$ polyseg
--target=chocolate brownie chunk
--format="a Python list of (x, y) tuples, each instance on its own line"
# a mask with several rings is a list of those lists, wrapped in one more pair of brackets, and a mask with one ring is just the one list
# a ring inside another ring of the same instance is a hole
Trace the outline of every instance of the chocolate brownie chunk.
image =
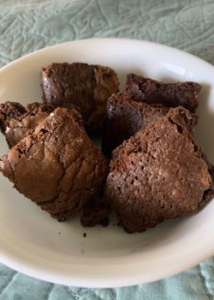
[(107, 157), (111, 157), (111, 152), (125, 140), (129, 139), (133, 135), (142, 128), (143, 129), (154, 121), (163, 116), (167, 113), (168, 109), (162, 106), (152, 106), (147, 104), (129, 100), (122, 94), (114, 94), (107, 100), (107, 107), (106, 118), (102, 138), (102, 151)]
[(198, 83), (192, 82), (181, 82), (170, 84), (162, 83), (149, 78), (145, 78), (134, 74), (128, 74), (126, 80), (125, 91), (124, 91), (127, 96), (133, 100), (147, 103), (151, 104), (158, 103), (168, 107), (173, 107), (182, 106), (194, 113), (198, 107), (198, 103), (201, 87)]
[(116, 73), (110, 68), (97, 65), (90, 65), (82, 63), (75, 63), (71, 64), (65, 63), (54, 63), (42, 69), (42, 83), (44, 103), (62, 107), (70, 107), (71, 105), (75, 105), (82, 115), (85, 122), (86, 130), (90, 132), (98, 130), (102, 128), (105, 115), (107, 99), (114, 93), (118, 91), (119, 83)]
[(164, 116), (143, 130), (138, 131), (136, 134), (113, 151), (113, 159), (110, 165), (110, 172), (107, 179), (106, 195), (118, 215), (120, 223), (128, 233), (141, 232), (156, 225), (166, 219), (171, 219), (180, 217), (197, 211), (214, 196), (213, 179), (211, 175), (210, 168), (200, 150), (195, 144), (192, 138), (189, 128), (186, 124), (186, 120), (191, 117), (190, 113), (183, 108), (183, 114), (181, 114), (181, 109), (173, 108)]
[(73, 109), (63, 108), (57, 108), (42, 122), (31, 132), (16, 145), (4, 156), (0, 159), (0, 171), (13, 182), (16, 189), (37, 204), (43, 209), (50, 213), (52, 217), (56, 218), (60, 221), (64, 221), (71, 217), (76, 211), (80, 211), (88, 202), (95, 198), (104, 185), (108, 171), (108, 162), (100, 151), (88, 137), (84, 130), (76, 120), (76, 113)]
[[(141, 129), (144, 129), (153, 122), (164, 116), (168, 112), (169, 108), (163, 106), (158, 104), (150, 105), (146, 103), (133, 101), (128, 98), (123, 94), (114, 94), (108, 99), (107, 104), (107, 108), (106, 119), (102, 139), (102, 151), (107, 157), (111, 157), (111, 152), (125, 140), (129, 139), (134, 134)], [(198, 117), (194, 114), (191, 115), (187, 121), (187, 122), (191, 128), (197, 123)], [(182, 107), (181, 112), (182, 114)]]

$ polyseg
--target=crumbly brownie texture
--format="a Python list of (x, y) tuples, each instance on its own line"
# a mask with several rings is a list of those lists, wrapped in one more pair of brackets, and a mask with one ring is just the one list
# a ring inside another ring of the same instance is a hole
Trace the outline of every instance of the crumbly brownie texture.
[(127, 96), (133, 100), (147, 103), (151, 104), (158, 103), (168, 107), (173, 107), (182, 106), (194, 113), (198, 107), (198, 103), (201, 87), (198, 83), (192, 82), (180, 82), (171, 84), (167, 84), (159, 82), (149, 78), (145, 78), (134, 74), (128, 74), (126, 80), (125, 90), (124, 92)]
[(113, 159), (110, 165), (110, 172), (107, 179), (106, 195), (118, 215), (120, 223), (128, 233), (141, 232), (148, 228), (153, 227), (165, 219), (171, 219), (180, 217), (197, 211), (211, 199), (214, 194), (211, 168), (207, 163), (200, 149), (195, 145), (185, 120), (190, 118), (188, 111), (182, 113), (176, 108), (172, 108), (166, 115), (155, 122), (144, 130), (139, 131), (127, 141), (126, 141), (113, 152)]
[[(158, 104), (150, 105), (146, 103), (133, 101), (125, 96), (124, 94), (114, 94), (108, 99), (107, 104), (107, 108), (106, 119), (102, 139), (102, 151), (107, 157), (111, 157), (111, 152), (123, 142), (123, 141), (128, 139), (138, 131), (141, 129), (144, 129), (153, 122), (164, 116), (168, 112), (169, 108), (163, 106)], [(183, 113), (188, 125), (192, 128), (197, 123), (198, 117), (194, 114), (191, 115), (186, 113), (181, 107), (179, 107), (180, 113)]]
[(116, 73), (110, 68), (97, 65), (90, 65), (82, 63), (75, 63), (71, 64), (65, 63), (54, 63), (42, 69), (42, 79), (43, 97), (44, 103), (54, 105), (55, 107), (59, 106), (64, 107), (70, 107), (71, 105), (75, 105), (82, 115), (85, 122), (85, 127), (88, 132), (92, 132), (102, 128), (106, 109), (106, 102), (112, 93), (117, 93), (119, 86), (119, 82)]
[(90, 201), (95, 198), (102, 188), (105, 182), (108, 171), (108, 162), (101, 152), (96, 148), (83, 129), (75, 119), (76, 112), (73, 112), (73, 109), (57, 108), (41, 123), (37, 126), (33, 132), (29, 134), (10, 150), (7, 155), (3, 156), (0, 161), (0, 171), (13, 182), (16, 189), (37, 204), (43, 209), (50, 213), (52, 217), (56, 218), (60, 221), (66, 221), (74, 212), (79, 211)]

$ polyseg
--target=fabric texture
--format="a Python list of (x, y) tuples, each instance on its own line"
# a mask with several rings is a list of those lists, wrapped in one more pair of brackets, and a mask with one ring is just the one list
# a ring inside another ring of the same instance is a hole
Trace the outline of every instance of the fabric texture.
[[(61, 0), (0, 0), (0, 67), (26, 54), (41, 48), (61, 42), (94, 37), (121, 37), (152, 41), (176, 47), (196, 55), (209, 62), (214, 64), (214, 0), (170, 0)], [(175, 276), (156, 282), (123, 288), (95, 289), (57, 285), (34, 279), (19, 273), (0, 264), (0, 299), (9, 300), (128, 300), (148, 299), (157, 300), (178, 300), (183, 299), (206, 300), (214, 299), (214, 259), (210, 258), (196, 267)]]

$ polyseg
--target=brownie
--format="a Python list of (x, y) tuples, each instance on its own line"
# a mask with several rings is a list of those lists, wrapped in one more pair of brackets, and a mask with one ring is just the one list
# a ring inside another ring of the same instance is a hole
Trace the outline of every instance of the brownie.
[(194, 113), (198, 107), (198, 103), (201, 87), (199, 83), (193, 82), (189, 82), (165, 83), (159, 82), (149, 78), (145, 78), (134, 74), (127, 75), (124, 93), (133, 100), (147, 103), (151, 104), (158, 103), (168, 107), (173, 107), (182, 106)]
[[(111, 157), (111, 152), (123, 142), (123, 141), (128, 139), (138, 131), (141, 129), (144, 129), (153, 122), (164, 116), (168, 111), (170, 109), (159, 104), (150, 105), (146, 103), (133, 101), (122, 94), (114, 94), (108, 99), (107, 104), (107, 110), (105, 124), (102, 137), (102, 151), (107, 157)], [(198, 117), (194, 114), (191, 115), (187, 121), (187, 122), (191, 128), (197, 123)], [(181, 112), (182, 114), (182, 107)]]
[(105, 182), (108, 171), (108, 162), (101, 152), (88, 137), (84, 129), (76, 119), (76, 110), (69, 108), (57, 108), (52, 113), (24, 138), (17, 144), (4, 156), (0, 160), (0, 171), (12, 182), (17, 190), (49, 213), (53, 217), (60, 221), (64, 221), (71, 217), (76, 211), (80, 211), (87, 203), (97, 197)]
[(214, 194), (213, 179), (213, 173), (203, 154), (200, 149), (194, 142), (188, 125), (185, 121), (191, 117), (189, 111), (182, 108), (172, 108), (166, 115), (137, 133), (113, 151), (113, 159), (110, 165), (110, 172), (107, 178), (106, 189), (106, 196), (116, 212), (118, 216), (120, 225), (129, 233), (141, 232), (156, 225), (166, 219), (172, 219), (187, 215), (196, 212), (212, 198)]
[(161, 106), (154, 106), (143, 103), (129, 100), (122, 94), (114, 94), (107, 100), (106, 118), (103, 131), (102, 140), (102, 151), (107, 157), (111, 157), (111, 152), (125, 140), (129, 139), (133, 135), (142, 128), (144, 128), (154, 121), (161, 117), (165, 115), (168, 110), (168, 108)]
[(66, 63), (54, 63), (42, 69), (42, 81), (43, 97), (44, 103), (62, 107), (69, 107), (75, 105), (82, 115), (85, 123), (85, 127), (88, 132), (93, 132), (102, 128), (106, 109), (106, 102), (112, 93), (117, 93), (119, 86), (119, 82), (116, 73), (110, 68), (97, 65), (91, 65), (83, 63), (74, 63), (70, 64)]

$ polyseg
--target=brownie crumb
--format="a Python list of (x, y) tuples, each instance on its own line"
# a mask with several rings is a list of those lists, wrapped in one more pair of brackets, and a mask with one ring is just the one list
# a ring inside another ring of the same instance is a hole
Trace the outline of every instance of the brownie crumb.
[(87, 236), (87, 234), (85, 233), (83, 233), (83, 237), (86, 238)]

